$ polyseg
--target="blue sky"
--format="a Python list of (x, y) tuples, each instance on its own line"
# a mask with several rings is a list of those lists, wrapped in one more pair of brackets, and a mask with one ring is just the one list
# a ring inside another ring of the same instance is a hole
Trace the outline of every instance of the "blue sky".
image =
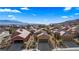
[(45, 24), (54, 23), (65, 22), (63, 21), (78, 19), (79, 17), (79, 8), (77, 7), (0, 7), (0, 20), (16, 20), (27, 23), (36, 23)]

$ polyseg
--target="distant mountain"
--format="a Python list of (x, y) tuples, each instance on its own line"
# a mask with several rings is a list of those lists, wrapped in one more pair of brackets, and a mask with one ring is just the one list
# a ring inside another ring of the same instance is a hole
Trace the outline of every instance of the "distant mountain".
[(0, 20), (0, 23), (22, 23), (22, 22), (14, 20)]
[(75, 19), (73, 20), (66, 21), (59, 23), (53, 23), (55, 24), (51, 23), (50, 25), (55, 26), (67, 25), (79, 25), (79, 19)]
[(22, 24), (22, 22), (15, 20), (0, 20), (0, 24), (3, 24), (1, 25), (6, 24)]
[(74, 19), (76, 20), (71, 20), (60, 23), (63, 24), (67, 24), (65, 25), (70, 24), (78, 24), (79, 26), (79, 19)]

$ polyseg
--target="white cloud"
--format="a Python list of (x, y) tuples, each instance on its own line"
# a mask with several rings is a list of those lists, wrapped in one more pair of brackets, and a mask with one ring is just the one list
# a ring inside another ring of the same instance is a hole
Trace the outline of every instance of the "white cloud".
[(21, 10), (28, 10), (30, 9), (26, 7), (22, 7), (24, 8), (21, 8)]
[(66, 7), (65, 6), (64, 11), (68, 11), (72, 9), (72, 7)]
[(13, 15), (8, 15), (8, 16), (11, 20), (15, 20), (17, 18)]
[(22, 13), (18, 10), (14, 9), (4, 8), (0, 8), (0, 12), (7, 12), (18, 13)]
[(75, 15), (79, 15), (79, 13), (75, 13)]
[(15, 15), (8, 15), (8, 17), (13, 17)]
[(66, 16), (61, 16), (61, 18), (62, 18), (66, 19), (70, 17)]

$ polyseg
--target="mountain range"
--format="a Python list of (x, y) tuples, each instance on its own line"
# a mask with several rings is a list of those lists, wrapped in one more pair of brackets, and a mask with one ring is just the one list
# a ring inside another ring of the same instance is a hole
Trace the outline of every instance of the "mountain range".
[(71, 24), (78, 24), (79, 26), (79, 19), (74, 19), (76, 20), (71, 20), (60, 23), (62, 24), (69, 25), (69, 24), (73, 25)]
[(70, 25), (75, 24), (79, 25), (79, 19), (73, 19), (75, 20), (70, 20), (59, 23), (53, 23), (55, 24), (52, 23), (50, 24), (55, 25)]
[[(28, 24), (29, 23), (25, 23), (15, 20), (0, 20), (0, 25), (13, 24), (22, 24), (20, 25), (24, 24)], [(76, 20), (71, 20), (59, 23), (55, 23), (58, 24), (66, 24), (64, 25), (72, 24), (79, 24), (79, 19), (74, 19)], [(52, 22), (52, 24), (53, 24), (53, 23)]]
[(11, 24), (21, 24), (24, 23), (16, 20), (0, 20), (0, 25), (4, 25)]

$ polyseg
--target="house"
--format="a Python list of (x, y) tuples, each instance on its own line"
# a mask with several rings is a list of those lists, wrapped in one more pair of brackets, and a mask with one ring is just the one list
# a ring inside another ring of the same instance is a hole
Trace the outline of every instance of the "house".
[(43, 32), (37, 35), (37, 37), (38, 40), (48, 40), (49, 39), (49, 35), (47, 33)]
[[(6, 41), (10, 40), (9, 37), (10, 35), (8, 31), (2, 31), (4, 32), (0, 33), (0, 48), (5, 47), (7, 46), (5, 46), (7, 42)], [(5, 44), (5, 42), (6, 42), (6, 43)], [(8, 43), (9, 43), (9, 42), (8, 41)]]
[(74, 31), (77, 31), (79, 34), (79, 25), (72, 27), (73, 32)]
[(16, 33), (13, 33), (11, 38), (13, 42), (17, 40), (27, 41), (30, 37), (31, 32), (28, 31), (24, 29), (18, 29), (14, 32)]
[(40, 51), (42, 46), (42, 49), (50, 50), (54, 48), (52, 47), (55, 47), (55, 43), (52, 36), (50, 35), (46, 32), (43, 32), (37, 35), (38, 48)]
[(0, 36), (0, 37), (4, 37), (3, 38), (10, 35), (9, 32), (10, 31), (5, 31), (1, 33)]

